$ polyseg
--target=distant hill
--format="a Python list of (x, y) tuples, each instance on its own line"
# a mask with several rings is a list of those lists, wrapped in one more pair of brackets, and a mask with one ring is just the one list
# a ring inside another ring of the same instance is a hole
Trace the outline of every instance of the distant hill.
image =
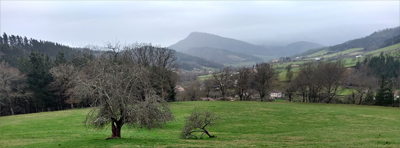
[(304, 56), (318, 52), (323, 50), (327, 50), (329, 54), (330, 53), (334, 53), (347, 50), (350, 49), (359, 48), (363, 48), (364, 51), (372, 51), (384, 47), (399, 43), (400, 41), (399, 37), (400, 35), (400, 26), (398, 27), (385, 29), (383, 30), (377, 31), (365, 37), (360, 38), (347, 41), (343, 43), (332, 46), (314, 49), (308, 50), (298, 55), (300, 56)]
[(213, 61), (219, 63), (225, 64), (243, 62), (262, 62), (264, 61), (260, 58), (250, 55), (242, 53), (238, 53), (223, 49), (219, 49), (210, 47), (199, 47), (195, 48), (191, 48), (185, 51), (184, 52), (188, 54), (200, 57), (210, 61)]
[(280, 57), (288, 57), (293, 56), (293, 55), (302, 53), (310, 49), (312, 49), (324, 47), (324, 46), (319, 44), (310, 42), (303, 41), (299, 41), (287, 45), (285, 46), (270, 46), (265, 48), (268, 48), (275, 53), (274, 54)]
[(193, 32), (191, 33), (184, 39), (168, 47), (170, 48), (179, 51), (183, 52), (189, 49), (201, 47), (210, 47), (218, 49), (223, 49), (228, 50), (232, 52), (242, 53), (249, 54), (259, 54), (263, 55), (267, 54), (271, 54), (271, 52), (267, 49), (262, 46), (255, 45), (242, 41), (234, 39), (223, 37), (220, 36), (207, 33)]
[[(318, 48), (323, 46), (316, 43), (307, 42), (303, 41), (292, 43), (286, 46), (266, 46), (256, 45), (242, 41), (238, 40), (211, 34), (208, 33), (192, 32), (184, 39), (168, 47), (174, 49), (181, 52), (186, 52), (192, 55), (194, 55), (218, 62), (225, 63), (237, 61), (241, 61), (233, 58), (228, 58), (225, 56), (220, 59), (215, 58), (216, 56), (212, 54), (212, 49), (216, 49), (219, 51), (215, 51), (215, 54), (221, 55), (220, 53), (226, 51), (220, 51), (223, 50), (230, 51), (232, 54), (237, 53), (247, 54), (243, 55), (242, 58), (246, 59), (250, 58), (249, 55), (260, 57), (262, 57), (266, 60), (272, 60), (272, 58), (276, 58), (290, 56), (301, 53), (309, 49)], [(200, 49), (205, 50), (205, 53), (198, 51), (194, 51), (194, 49)], [(260, 59), (255, 57), (253, 61), (257, 61)], [(245, 55), (248, 58), (244, 58)]]

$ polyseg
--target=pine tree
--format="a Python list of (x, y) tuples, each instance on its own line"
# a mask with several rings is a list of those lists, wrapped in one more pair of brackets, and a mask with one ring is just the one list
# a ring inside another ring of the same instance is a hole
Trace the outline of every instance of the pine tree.
[(383, 76), (381, 76), (380, 87), (378, 90), (378, 92), (375, 98), (376, 98), (376, 105), (385, 106), (392, 105), (394, 101), (394, 96), (391, 87), (392, 87), (390, 82)]
[(18, 67), (22, 73), (26, 74), (27, 78), (28, 88), (34, 92), (34, 105), (37, 113), (40, 109), (44, 110), (45, 108), (49, 108), (53, 107), (54, 103), (54, 99), (48, 88), (48, 85), (52, 82), (53, 78), (49, 72), (50, 67), (51, 69), (51, 61), (49, 57), (42, 54), (40, 54), (36, 52), (31, 52), (31, 53), (27, 59), (23, 58), (20, 58), (19, 63), (19, 67)]

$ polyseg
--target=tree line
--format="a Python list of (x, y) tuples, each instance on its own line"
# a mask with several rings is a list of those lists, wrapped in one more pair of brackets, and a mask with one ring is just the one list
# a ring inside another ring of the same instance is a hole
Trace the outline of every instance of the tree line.
[(253, 68), (249, 67), (244, 67), (235, 69), (228, 67), (221, 68), (219, 72), (213, 73), (211, 78), (201, 81), (195, 80), (188, 83), (183, 93), (181, 93), (178, 99), (182, 101), (195, 101), (200, 100), (201, 97), (205, 97), (206, 99), (213, 98), (219, 98), (222, 100), (228, 100), (228, 96), (233, 96), (237, 95), (241, 101), (261, 99), (259, 100), (264, 101), (269, 101), (269, 94), (272, 90), (278, 81), (278, 74), (273, 68), (271, 64), (265, 63), (257, 63)]
[[(362, 61), (358, 61), (356, 65), (347, 69), (342, 61), (328, 62), (321, 61), (306, 63), (297, 71), (293, 71), (290, 64), (285, 68), (286, 72), (286, 81), (278, 81), (276, 70), (272, 66), (267, 63), (259, 63), (252, 68), (246, 67), (235, 69), (228, 67), (224, 67), (218, 72), (213, 73), (211, 77), (202, 81), (194, 79), (187, 79), (185, 75), (181, 76), (190, 82), (183, 83), (185, 86), (185, 91), (178, 94), (178, 100), (187, 101), (191, 101), (216, 99), (227, 100), (228, 97), (236, 97), (241, 101), (252, 100), (269, 101), (270, 95), (275, 89), (283, 92), (288, 101), (294, 101), (320, 103), (336, 103), (359, 104), (389, 106), (398, 106), (398, 99), (394, 95), (394, 89), (399, 89), (400, 79), (399, 75), (400, 69), (400, 62), (395, 55), (385, 54), (378, 56), (366, 58)], [(347, 96), (340, 95), (344, 91), (350, 91)]]
[(111, 50), (99, 55), (95, 55), (90, 52), (86, 52), (69, 60), (65, 58), (65, 54), (60, 51), (54, 60), (47, 55), (33, 50), (27, 57), (21, 56), (17, 60), (18, 65), (17, 69), (4, 60), (1, 62), (0, 85), (0, 94), (1, 115), (8, 115), (30, 113), (46, 111), (62, 110), (77, 107), (88, 107), (92, 105), (93, 99), (86, 97), (80, 97), (76, 96), (76, 87), (80, 83), (92, 77), (86, 72), (93, 69), (94, 61), (98, 60), (102, 57), (107, 56), (107, 58), (116, 57), (122, 55), (131, 57), (131, 61), (146, 68), (148, 72), (145, 76), (147, 77), (153, 93), (166, 101), (175, 101), (175, 87), (178, 76), (174, 72), (177, 67), (175, 60), (174, 51), (166, 48), (154, 46), (150, 44), (134, 44), (124, 47), (107, 45), (107, 49)]

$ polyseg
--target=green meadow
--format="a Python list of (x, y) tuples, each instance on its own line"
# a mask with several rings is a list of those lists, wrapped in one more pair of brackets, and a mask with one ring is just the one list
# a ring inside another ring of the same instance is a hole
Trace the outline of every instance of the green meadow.
[[(167, 123), (164, 127), (150, 130), (124, 126), (122, 130), (121, 139), (103, 140), (111, 135), (111, 129), (97, 130), (85, 128), (82, 122), (89, 109), (78, 109), (0, 117), (0, 148), (13, 147), (49, 147), (53, 148), (62, 147), (176, 147), (364, 147), (400, 147), (400, 115), (399, 108), (372, 106), (365, 106), (333, 104), (279, 102), (250, 102), (228, 101), (199, 101), (195, 102), (179, 102), (169, 103), (175, 117), (173, 121)], [(208, 128), (211, 134), (216, 135), (218, 138), (209, 138), (205, 136), (201, 139), (183, 139), (179, 137), (181, 129), (184, 125), (184, 120), (195, 107), (211, 110), (221, 117), (218, 124)]]

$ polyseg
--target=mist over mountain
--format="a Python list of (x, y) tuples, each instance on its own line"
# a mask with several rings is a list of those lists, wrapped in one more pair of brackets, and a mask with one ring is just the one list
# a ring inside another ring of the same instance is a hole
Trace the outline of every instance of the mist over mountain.
[(174, 49), (178, 51), (184, 51), (192, 48), (205, 47), (210, 47), (218, 49), (223, 49), (228, 50), (233, 52), (249, 54), (267, 54), (271, 52), (267, 49), (261, 46), (254, 45), (243, 41), (238, 40), (211, 34), (208, 33), (192, 32), (184, 39), (170, 46), (169, 47), (169, 48)]
[(212, 61), (223, 63), (228, 63), (246, 61), (252, 61), (259, 62), (261, 59), (266, 61), (282, 57), (292, 56), (303, 52), (307, 50), (322, 47), (324, 46), (316, 43), (301, 41), (296, 42), (283, 46), (268, 46), (256, 45), (239, 40), (220, 36), (208, 33), (192, 32), (184, 39), (168, 47), (174, 49), (178, 51), (184, 52), (194, 56), (198, 56)]
[(268, 46), (264, 47), (267, 48), (274, 52), (275, 55), (281, 57), (286, 57), (293, 56), (293, 55), (301, 53), (310, 49), (320, 48), (325, 46), (319, 44), (305, 41), (299, 41), (287, 45), (285, 46)]

